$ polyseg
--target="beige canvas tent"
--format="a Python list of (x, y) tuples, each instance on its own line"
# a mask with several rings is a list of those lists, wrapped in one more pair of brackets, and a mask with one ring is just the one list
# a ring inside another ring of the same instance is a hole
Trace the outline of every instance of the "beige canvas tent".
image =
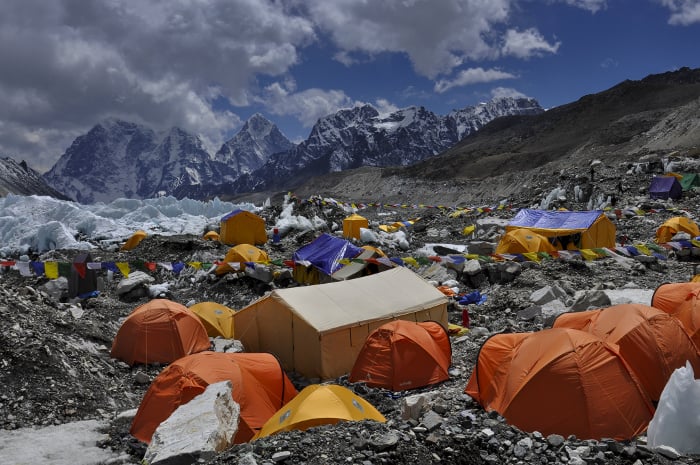
[(345, 281), (275, 290), (234, 314), (235, 339), (240, 339), (248, 352), (268, 352), (277, 356), (286, 370), (295, 371), (309, 378), (333, 379), (350, 372), (361, 349), (370, 333), (385, 323), (399, 319), (414, 321), (434, 320), (447, 329), (447, 297), (417, 274), (406, 268), (398, 267), (380, 273)]

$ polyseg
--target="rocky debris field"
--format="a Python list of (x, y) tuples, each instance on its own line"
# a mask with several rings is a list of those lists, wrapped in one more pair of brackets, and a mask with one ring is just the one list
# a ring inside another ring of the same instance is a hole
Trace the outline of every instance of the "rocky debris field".
[[(647, 292), (666, 282), (688, 281), (695, 273), (693, 257), (669, 252), (666, 261), (651, 257), (621, 260), (605, 258), (590, 261), (553, 259), (536, 262), (481, 263), (479, 270), (469, 274), (433, 261), (414, 270), (435, 284), (448, 283), (463, 294), (477, 290), (488, 298), (481, 305), (469, 304), (470, 332), (451, 338), (453, 351), (450, 379), (442, 384), (399, 394), (348, 382), (346, 375), (332, 382), (346, 386), (370, 402), (387, 418), (387, 423), (353, 422), (283, 433), (232, 447), (212, 458), (201, 458), (194, 463), (225, 464), (351, 464), (447, 463), (462, 464), (543, 463), (576, 464), (663, 464), (700, 463), (700, 458), (650, 450), (643, 435), (633, 441), (593, 440), (523, 432), (508, 424), (496, 412), (486, 412), (463, 392), (483, 342), (494, 333), (536, 331), (549, 326), (550, 318), (533, 304), (533, 292), (553, 286), (566, 291), (563, 306), (583, 305), (604, 290), (633, 289)], [(273, 288), (294, 285), (283, 272), (270, 282), (231, 273), (222, 276), (188, 267), (178, 274), (163, 268), (148, 273), (152, 282), (121, 293), (119, 273), (100, 274), (101, 294), (80, 302), (65, 299), (65, 282), (22, 276), (15, 270), (0, 271), (0, 385), (0, 429), (11, 430), (31, 426), (57, 425), (95, 418), (109, 424), (100, 446), (121, 454), (116, 463), (140, 464), (147, 447), (128, 434), (131, 416), (121, 414), (137, 408), (147, 388), (164, 366), (130, 366), (109, 356), (112, 341), (123, 319), (137, 306), (154, 297), (165, 297), (184, 304), (213, 300), (238, 310)], [(417, 256), (426, 244), (443, 244), (442, 253), (450, 253), (449, 245), (495, 245), (505, 223), (519, 207), (539, 205), (555, 186), (542, 182), (537, 191), (504, 209), (451, 215), (447, 209), (369, 207), (360, 211), (373, 226), (410, 219), (417, 220), (408, 232), (408, 249), (390, 241), (377, 244), (389, 257)], [(649, 174), (624, 179), (623, 192), (618, 192), (614, 207), (627, 214), (610, 213), (619, 237), (631, 243), (653, 242), (656, 227), (669, 217), (686, 214), (693, 218), (700, 199), (690, 192), (680, 201), (651, 201), (642, 193)], [(212, 262), (222, 259), (229, 247), (190, 236), (150, 236), (131, 252), (121, 252), (114, 246), (97, 248), (91, 252), (93, 261), (155, 261)], [(293, 252), (322, 232), (338, 232), (348, 211), (332, 203), (298, 202), (293, 214), (322, 220), (323, 227), (310, 231), (291, 231), (278, 243), (263, 246), (273, 260), (291, 259)], [(585, 209), (587, 199), (572, 201), (573, 185), (582, 179), (559, 179), (559, 185), (570, 184), (567, 195), (555, 195), (550, 206)], [(622, 176), (611, 171), (589, 190), (588, 199), (606, 191), (615, 192)], [(53, 250), (33, 259), (71, 261), (77, 251)], [(274, 204), (260, 212), (271, 228), (282, 211), (282, 204)], [(462, 308), (454, 302), (450, 303), (450, 323), (462, 323)], [(315, 381), (288, 374), (298, 390)], [(462, 232), (469, 224), (478, 224), (474, 234), (466, 237)], [(423, 409), (410, 408), (418, 401)], [(642, 209), (646, 214), (630, 213)]]

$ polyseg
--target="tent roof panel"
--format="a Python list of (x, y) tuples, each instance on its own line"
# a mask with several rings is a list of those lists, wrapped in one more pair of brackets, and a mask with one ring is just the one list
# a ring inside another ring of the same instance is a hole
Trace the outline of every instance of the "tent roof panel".
[(332, 283), (275, 290), (267, 297), (281, 299), (295, 314), (321, 333), (406, 314), (448, 303), (445, 295), (411, 270), (400, 266), (383, 272), (360, 278)]
[(515, 217), (507, 225), (511, 227), (523, 227), (543, 229), (558, 229), (573, 230), (577, 229), (584, 230), (590, 228), (593, 223), (604, 213), (598, 210), (586, 211), (551, 211), (527, 209), (521, 209)]

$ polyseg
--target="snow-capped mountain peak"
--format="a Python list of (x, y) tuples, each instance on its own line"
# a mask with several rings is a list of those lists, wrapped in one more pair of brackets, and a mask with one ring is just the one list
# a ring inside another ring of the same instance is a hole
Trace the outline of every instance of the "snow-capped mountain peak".
[(534, 99), (523, 98), (498, 98), (484, 104), (453, 111), (447, 115), (438, 115), (421, 106), (411, 106), (383, 115), (372, 105), (366, 104), (344, 109), (319, 119), (310, 132), (308, 139), (296, 145), (289, 141), (272, 122), (259, 113), (252, 115), (237, 134), (229, 140), (211, 157), (199, 137), (174, 126), (161, 134), (144, 126), (112, 118), (101, 122), (84, 135), (77, 138), (52, 169), (44, 175), (45, 181), (57, 190), (82, 203), (109, 201), (119, 197), (143, 198), (166, 195), (178, 197), (204, 198), (267, 189), (290, 188), (311, 176), (363, 166), (407, 166), (447, 150), (464, 137), (497, 117), (518, 114), (535, 114), (543, 111)]
[(286, 138), (273, 123), (257, 112), (247, 120), (240, 131), (231, 139), (225, 143), (215, 155), (214, 159), (229, 166), (236, 176), (252, 172), (262, 166), (273, 153), (287, 151), (294, 147), (293, 143)]

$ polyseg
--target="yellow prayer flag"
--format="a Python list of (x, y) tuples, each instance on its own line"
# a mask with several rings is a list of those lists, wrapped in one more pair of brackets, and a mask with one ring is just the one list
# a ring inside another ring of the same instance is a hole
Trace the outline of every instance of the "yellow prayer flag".
[(642, 244), (636, 244), (634, 245), (637, 249), (637, 250), (645, 255), (651, 255), (651, 253), (650, 249), (646, 246)]
[(540, 262), (541, 259), (540, 258), (537, 253), (538, 252), (527, 252), (522, 254), (524, 257), (531, 261)]
[(128, 263), (124, 262), (116, 262), (115, 264), (125, 278), (128, 278), (129, 274), (129, 267)]
[(585, 260), (593, 260), (597, 258), (598, 256), (593, 250), (589, 249), (580, 249), (581, 254)]
[(59, 277), (58, 264), (57, 262), (52, 261), (48, 261), (44, 263), (44, 271), (47, 278), (52, 279), (56, 279)]

